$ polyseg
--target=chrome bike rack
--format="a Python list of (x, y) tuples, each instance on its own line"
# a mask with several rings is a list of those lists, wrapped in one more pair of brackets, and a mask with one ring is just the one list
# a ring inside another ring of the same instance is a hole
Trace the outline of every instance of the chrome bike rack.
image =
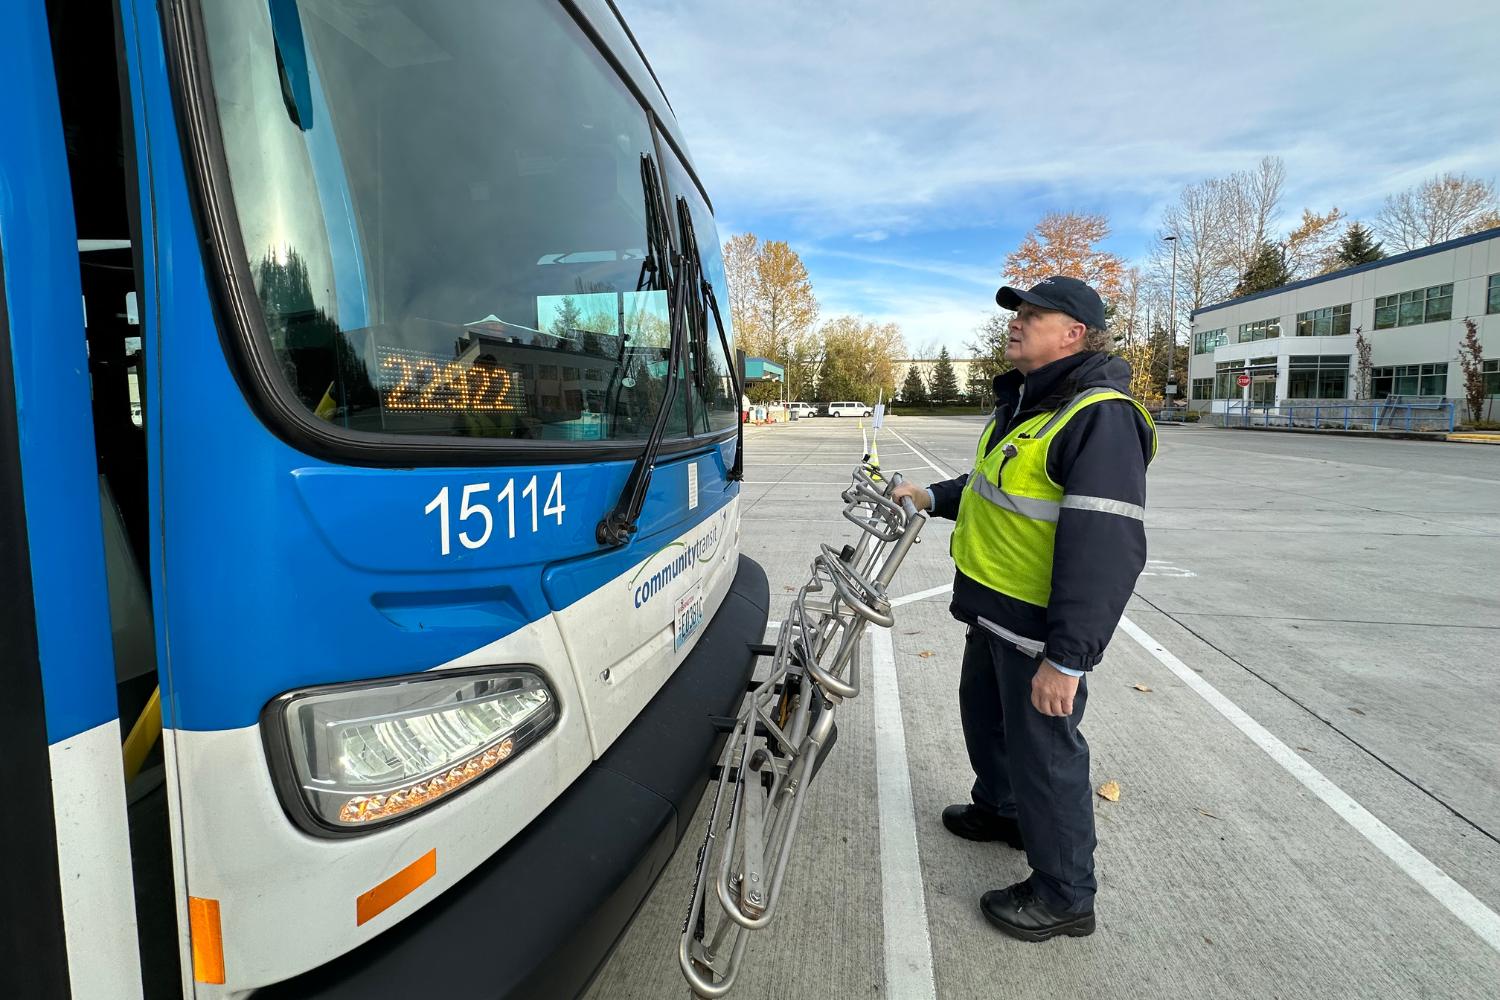
[[(766, 927), (773, 918), (811, 782), (836, 737), (834, 718), (839, 704), (860, 694), (861, 639), (868, 624), (890, 628), (894, 619), (886, 589), (927, 520), (907, 499), (898, 504), (889, 495), (901, 481), (899, 474), (883, 479), (877, 466), (865, 462), (854, 471), (850, 487), (842, 493), (844, 517), (861, 529), (856, 542), (837, 551), (824, 543), (812, 563), (810, 579), (799, 590), (780, 629), (767, 678), (753, 686), (732, 726), (715, 774), (718, 783), (705, 839), (699, 850), (691, 900), (679, 943), (679, 965), (695, 996), (721, 998), (733, 987), (751, 932)], [(716, 907), (709, 903), (709, 881)], [(711, 926), (710, 910), (719, 910)]]

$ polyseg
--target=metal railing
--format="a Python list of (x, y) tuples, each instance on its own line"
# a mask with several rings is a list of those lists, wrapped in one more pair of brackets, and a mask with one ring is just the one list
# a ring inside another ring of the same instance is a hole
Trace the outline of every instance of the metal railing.
[(861, 463), (844, 493), (844, 517), (861, 529), (856, 542), (837, 551), (824, 543), (812, 563), (810, 580), (800, 588), (778, 633), (767, 678), (753, 687), (733, 725), (715, 774), (717, 784), (706, 835), (698, 854), (692, 896), (678, 948), (679, 965), (695, 996), (706, 998), (723, 997), (735, 983), (751, 933), (768, 925), (776, 912), (794, 840), (813, 779), (836, 736), (834, 717), (839, 704), (861, 693), (861, 639), (868, 625), (890, 627), (894, 621), (887, 588), (927, 519), (907, 499), (898, 504), (890, 496), (902, 477), (883, 478), (875, 465)]
[(1366, 401), (1329, 401), (1283, 402), (1279, 404), (1235, 401), (1223, 412), (1205, 412), (1200, 418), (1205, 425), (1235, 428), (1300, 428), (1318, 430), (1343, 430), (1453, 432), (1457, 408), (1451, 401), (1430, 402)]

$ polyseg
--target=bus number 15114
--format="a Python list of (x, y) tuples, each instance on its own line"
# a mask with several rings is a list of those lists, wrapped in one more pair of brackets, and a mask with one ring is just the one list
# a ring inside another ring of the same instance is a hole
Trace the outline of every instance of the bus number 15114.
[[(490, 500), (491, 482), (468, 484), (461, 488), (457, 520), (460, 526), (476, 518), (472, 526), (457, 531), (457, 540), (463, 548), (472, 550), (481, 548), (489, 541), (495, 529), (497, 516), (504, 516), (507, 539), (515, 539), (517, 534), (517, 493), (515, 480), (509, 480)], [(557, 526), (561, 526), (566, 508), (563, 501), (562, 476), (561, 471), (555, 475), (540, 510), (538, 477), (534, 475), (519, 492), (522, 503), (529, 501), (530, 512), (529, 531), (534, 534), (539, 531), (541, 518), (555, 517)], [(424, 515), (438, 514), (441, 554), (445, 556), (452, 554), (454, 536), (450, 502), (450, 487), (444, 486), (424, 509)], [(526, 531), (526, 522), (523, 515), (521, 529)]]

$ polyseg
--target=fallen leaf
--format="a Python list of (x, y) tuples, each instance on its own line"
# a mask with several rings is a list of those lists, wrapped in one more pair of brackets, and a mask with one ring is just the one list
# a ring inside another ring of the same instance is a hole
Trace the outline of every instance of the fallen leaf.
[(1113, 802), (1118, 802), (1120, 798), (1120, 787), (1117, 781), (1111, 779), (1098, 787), (1098, 795), (1104, 799)]
[(1222, 818), (1204, 809), (1199, 808), (1196, 811), (1200, 814), (1206, 817), (1218, 820)]
[(1214, 943), (1211, 937), (1205, 936), (1204, 935), (1203, 939), (1205, 943), (1211, 945)]
[(1303, 752), (1309, 752), (1307, 753), (1313, 752), (1310, 748), (1302, 746), (1298, 746), (1296, 749)]
[(929, 658), (935, 655), (933, 651), (929, 650), (925, 650), (918, 653), (917, 655), (922, 658)]
[(1133, 685), (1134, 689), (1138, 691), (1148, 693), (1152, 692), (1152, 688), (1144, 684), (1136, 683), (1138, 684)]
[(1348, 710), (1358, 715), (1363, 716), (1366, 714), (1363, 710), (1350, 706)]

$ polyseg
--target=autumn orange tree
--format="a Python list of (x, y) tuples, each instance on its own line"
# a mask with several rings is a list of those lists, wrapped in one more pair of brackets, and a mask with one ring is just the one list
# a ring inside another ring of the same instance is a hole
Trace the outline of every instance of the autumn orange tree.
[[(751, 356), (763, 356), (783, 365), (786, 375), (785, 391), (789, 399), (802, 399), (810, 393), (820, 359), (821, 346), (816, 324), (819, 308), (806, 267), (786, 241), (760, 240), (751, 232), (729, 238), (722, 248), (729, 285), (729, 310), (738, 347)], [(770, 384), (752, 388), (749, 395), (758, 402), (780, 397), (783, 387)]]
[(1061, 275), (1077, 278), (1087, 282), (1107, 300), (1113, 299), (1120, 289), (1126, 263), (1119, 257), (1098, 247), (1111, 233), (1105, 215), (1070, 213), (1047, 213), (1014, 251), (1007, 256), (1004, 274), (1008, 283), (1020, 287), (1028, 287), (1050, 276)]

